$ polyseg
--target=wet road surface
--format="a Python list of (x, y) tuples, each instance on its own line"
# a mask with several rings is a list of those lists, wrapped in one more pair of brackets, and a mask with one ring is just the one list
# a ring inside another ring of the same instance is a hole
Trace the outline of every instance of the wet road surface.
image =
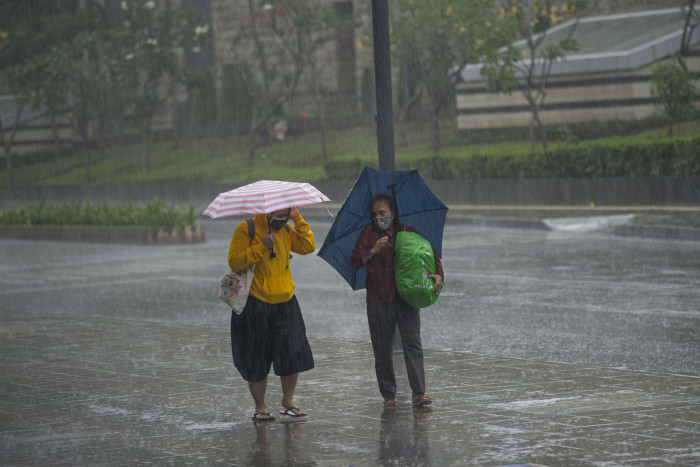
[[(293, 272), (317, 367), (300, 378), (297, 397), (311, 415), (303, 424), (280, 420), (270, 427), (255, 427), (250, 421), (251, 403), (247, 388), (232, 368), (228, 338), (229, 313), (216, 298), (216, 281), (226, 269), (226, 250), (234, 222), (208, 223), (206, 244), (156, 247), (0, 240), (0, 315), (3, 324), (0, 421), (3, 464), (123, 464), (129, 462), (259, 465), (290, 463), (313, 465), (500, 465), (529, 462), (550, 465), (700, 464), (700, 342), (700, 243), (610, 237), (603, 234), (572, 234), (448, 225), (443, 246), (447, 286), (437, 304), (421, 312), (428, 387), (436, 402), (430, 411), (411, 410), (404, 381), (396, 412), (383, 411), (374, 379), (362, 290), (355, 292), (316, 254), (292, 259)], [(271, 378), (268, 401), (272, 409), (280, 396), (278, 381)], [(312, 222), (319, 247), (330, 223)]]

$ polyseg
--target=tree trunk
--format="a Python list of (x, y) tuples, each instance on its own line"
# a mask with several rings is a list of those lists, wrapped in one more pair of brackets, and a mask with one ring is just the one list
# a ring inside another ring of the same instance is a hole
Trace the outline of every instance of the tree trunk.
[(91, 143), (86, 137), (84, 140), (86, 147), (85, 169), (84, 176), (84, 182), (89, 182), (91, 178), (91, 158), (92, 154)]
[(325, 104), (323, 100), (323, 96), (320, 96), (319, 101), (320, 101), (319, 110), (319, 123), (321, 135), (322, 153), (322, 157), (325, 161), (329, 156), (328, 143), (328, 127), (326, 117)]
[[(13, 184), (15, 183), (12, 165), (10, 149), (10, 146), (3, 143), (4, 152), (6, 167), (8, 175), (8, 183)], [(0, 127), (0, 133), (2, 130), (1, 125)]]
[(322, 154), (322, 159), (327, 159), (329, 155), (328, 146), (328, 135), (325, 104), (322, 93), (319, 88), (315, 64), (311, 60), (310, 64), (312, 76), (312, 92), (318, 112), (318, 121), (321, 138)]
[[(268, 114), (270, 110), (270, 86), (267, 62), (265, 53), (257, 53), (263, 82), (261, 110), (263, 120), (262, 124), (265, 132), (267, 133), (267, 124)], [(257, 23), (253, 0), (248, 0), (248, 7), (250, 24), (252, 29), (252, 34), (255, 46), (260, 52), (264, 49), (263, 44), (259, 36), (257, 28)], [(259, 137), (258, 133), (261, 128), (260, 124), (252, 126), (250, 138), (251, 143), (248, 152), (248, 165), (252, 167), (256, 150), (260, 142), (257, 138)]]
[(6, 167), (8, 172), (8, 184), (14, 184), (15, 182), (11, 157), (11, 148), (19, 126), (20, 117), (25, 106), (23, 102), (19, 106), (16, 111), (14, 124), (8, 140), (6, 142), (1, 119), (0, 122), (0, 144), (4, 150)]
[(667, 128), (667, 134), (669, 138), (672, 138), (673, 136), (673, 119), (669, 117), (668, 119)]
[[(687, 15), (685, 13), (683, 32), (681, 40), (681, 44), (679, 52), (681, 56), (688, 56), (690, 51), (690, 40), (693, 34), (693, 30), (696, 29), (691, 24), (693, 14), (696, 0), (689, 0), (687, 5), (688, 9)], [(683, 9), (681, 6), (681, 12)]]
[(56, 111), (52, 106), (49, 110), (50, 121), (52, 138), (52, 147), (54, 151), (58, 151), (60, 143), (59, 140), (59, 135), (57, 126)]
[[(535, 105), (532, 109), (533, 115), (532, 120), (537, 126), (540, 141), (542, 145), (545, 152), (547, 150), (547, 146), (546, 133), (545, 128), (541, 121), (539, 117), (539, 108)], [(535, 140), (534, 128), (530, 131), (532, 131), (531, 137), (533, 140), (533, 145), (536, 145)]]
[(144, 147), (143, 174), (148, 174), (150, 171), (150, 151), (149, 136), (147, 135), (145, 136)]
[(441, 142), (440, 127), (439, 110), (435, 109), (432, 111), (431, 134), (431, 140), (433, 152), (437, 154), (441, 151)]
[(545, 125), (539, 120), (539, 115), (537, 118), (537, 123), (538, 125), (541, 142), (543, 146), (544, 151), (547, 151), (548, 147), (548, 145), (546, 129)]
[(91, 173), (91, 153), (88, 123), (89, 119), (84, 108), (74, 108), (72, 113), (73, 115), (73, 120), (74, 130), (81, 139), (85, 153), (85, 168), (83, 180), (87, 183), (90, 179)]
[(421, 90), (419, 86), (416, 86), (412, 94), (399, 113), (399, 146), (404, 147), (408, 146), (407, 124), (409, 109), (417, 102), (421, 95)]
[(254, 125), (250, 130), (248, 137), (249, 138), (248, 151), (248, 159), (247, 163), (250, 168), (253, 164), (256, 150), (258, 146), (260, 125)]
[(143, 169), (143, 174), (148, 174), (150, 171), (150, 136), (151, 116), (147, 116), (143, 129), (142, 139), (144, 146)]

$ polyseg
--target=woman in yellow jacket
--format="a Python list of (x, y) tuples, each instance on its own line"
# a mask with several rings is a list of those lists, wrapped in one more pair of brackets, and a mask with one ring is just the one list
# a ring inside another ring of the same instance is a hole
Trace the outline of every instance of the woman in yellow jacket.
[[(289, 264), (292, 252), (304, 255), (315, 251), (314, 237), (309, 225), (302, 217), (296, 207), (254, 216), (255, 234), (253, 239), (249, 237), (247, 222), (241, 222), (235, 230), (230, 243), (228, 253), (229, 266), (235, 270), (242, 270), (255, 263), (254, 276), (245, 308), (241, 314), (232, 313), (231, 330), (231, 339), (234, 364), (241, 375), (248, 383), (255, 405), (254, 421), (263, 422), (276, 420), (266, 408), (265, 396), (270, 365), (274, 364), (274, 373), (280, 377), (283, 395), (281, 413), (289, 416), (298, 417), (306, 416), (306, 412), (295, 404), (293, 396), (299, 373), (314, 368), (312, 353), (306, 335), (305, 326), (296, 297)], [(294, 228), (286, 223), (290, 218), (294, 223)]]

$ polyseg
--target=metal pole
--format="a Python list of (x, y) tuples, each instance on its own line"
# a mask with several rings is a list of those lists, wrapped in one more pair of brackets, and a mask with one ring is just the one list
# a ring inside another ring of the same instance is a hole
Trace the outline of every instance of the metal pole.
[(378, 157), (379, 169), (391, 171), (395, 170), (394, 139), (392, 88), (390, 52), (389, 21), (388, 0), (372, 0), (373, 41), (374, 47), (374, 60), (376, 103), (376, 112), (375, 117), (377, 128)]
[[(376, 107), (375, 122), (377, 126), (378, 161), (380, 170), (395, 171), (393, 107), (390, 48), (388, 0), (372, 0), (373, 37)], [(396, 325), (393, 347), (394, 354), (402, 351), (400, 332)]]

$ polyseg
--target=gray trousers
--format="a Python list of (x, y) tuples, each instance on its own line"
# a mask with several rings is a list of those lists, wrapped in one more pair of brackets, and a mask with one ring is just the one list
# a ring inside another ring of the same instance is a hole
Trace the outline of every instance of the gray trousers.
[(412, 307), (398, 297), (397, 299), (387, 303), (367, 303), (367, 314), (371, 339), (375, 360), (375, 370), (380, 392), (383, 398), (396, 398), (396, 382), (393, 361), (393, 348), (394, 334), (397, 324), (401, 335), (402, 346), (409, 384), (411, 388), (413, 396), (425, 393), (425, 378), (422, 347), (420, 333), (420, 318), (419, 309)]

